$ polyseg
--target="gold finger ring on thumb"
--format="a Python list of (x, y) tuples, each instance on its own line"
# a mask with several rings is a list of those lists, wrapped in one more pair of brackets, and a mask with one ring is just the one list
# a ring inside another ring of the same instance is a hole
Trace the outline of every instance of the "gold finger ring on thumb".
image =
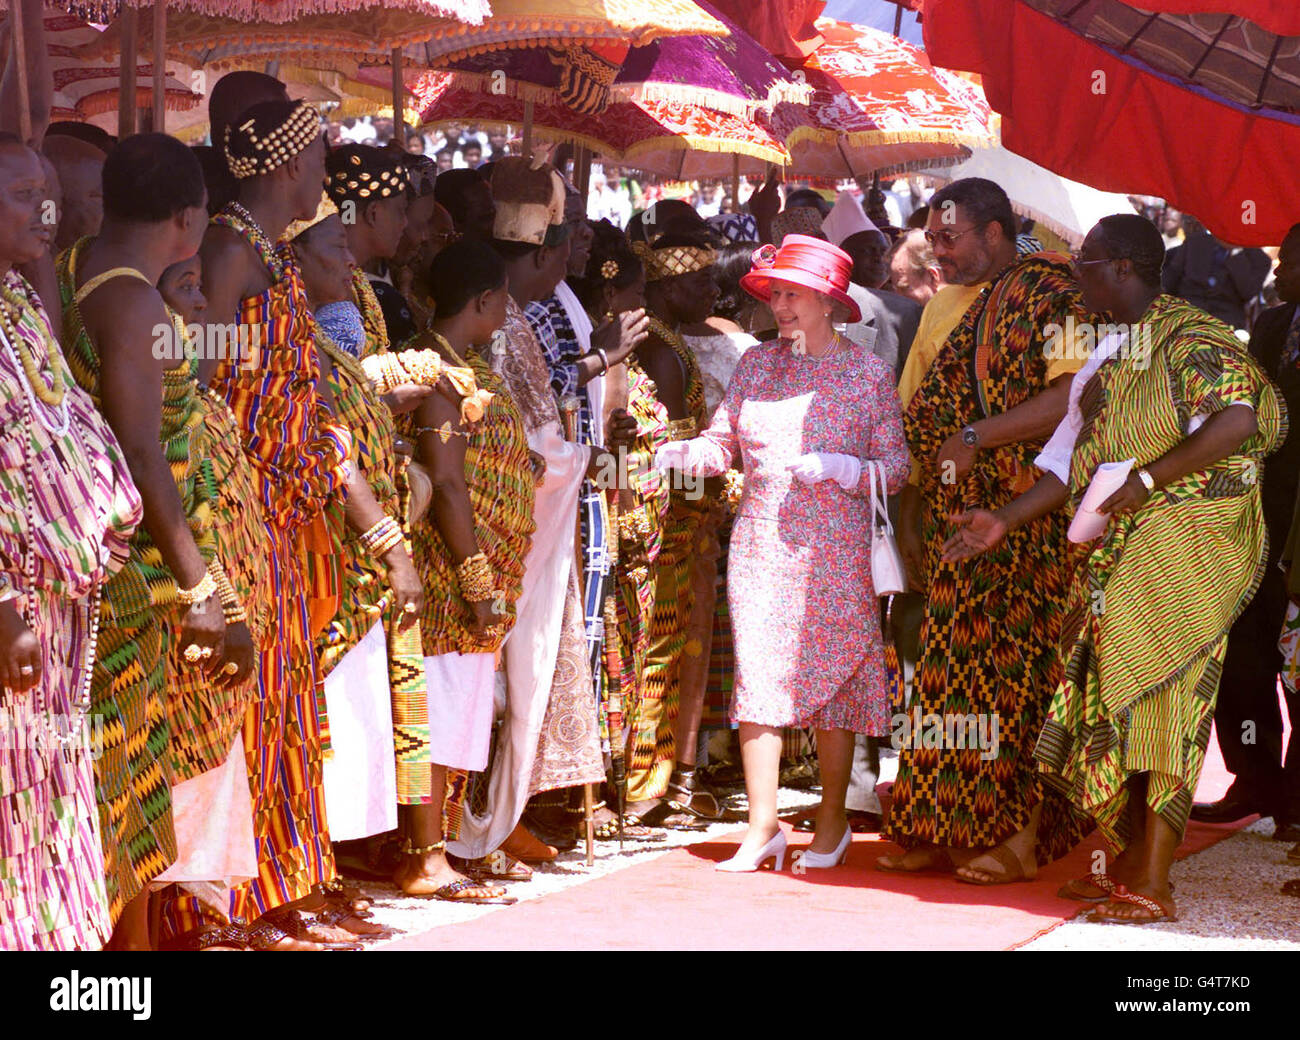
[(222, 669), (222, 674), (230, 676), (236, 674), (238, 671), (238, 665), (234, 662), (227, 662)]

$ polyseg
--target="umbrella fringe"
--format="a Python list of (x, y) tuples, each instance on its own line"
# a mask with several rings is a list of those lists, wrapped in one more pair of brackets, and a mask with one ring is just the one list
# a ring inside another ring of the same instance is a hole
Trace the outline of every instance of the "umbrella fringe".
[[(261, 21), (280, 24), (310, 15), (327, 14), (353, 14), (374, 8), (379, 0), (281, 0), (277, 3), (264, 0), (187, 0), (186, 9), (206, 16)], [(479, 26), (490, 12), (488, 0), (384, 0), (385, 6), (392, 8), (402, 7), (431, 16), (467, 20), (470, 25)], [(128, 0), (132, 7), (143, 8), (151, 6), (151, 0)]]
[(841, 141), (846, 148), (863, 148), (912, 143), (947, 144), (971, 147), (987, 147), (995, 141), (990, 135), (944, 130), (872, 131), (841, 132), (812, 126), (799, 126), (786, 135), (785, 143), (789, 149), (805, 141), (820, 143)]
[[(686, 137), (670, 134), (640, 142), (621, 152), (611, 149), (609, 144), (591, 135), (565, 130), (556, 130), (536, 123), (533, 128), (534, 136), (559, 143), (570, 142), (587, 148), (609, 163), (633, 165), (633, 159), (649, 152), (684, 150), (742, 155), (785, 167), (789, 166), (791, 161), (788, 155), (768, 146), (700, 137)], [(475, 125), (506, 129), (518, 129), (521, 122), (481, 116), (474, 116)], [(464, 123), (465, 116), (449, 115), (419, 123), (421, 129)]]
[(722, 113), (734, 115), (752, 122), (759, 113), (769, 113), (775, 105), (785, 102), (803, 104), (811, 93), (811, 86), (793, 83), (772, 85), (766, 99), (748, 99), (738, 97), (727, 92), (705, 87), (649, 81), (641, 83), (615, 84), (612, 92), (619, 98), (624, 100), (698, 105)]
[[(79, 100), (75, 110), (80, 118), (87, 121), (97, 115), (118, 111), (118, 91), (114, 89), (97, 92)], [(165, 92), (166, 110), (171, 111), (191, 111), (203, 103), (203, 96), (182, 88), (168, 88)], [(148, 108), (152, 103), (152, 88), (146, 85), (137, 86), (137, 108)]]

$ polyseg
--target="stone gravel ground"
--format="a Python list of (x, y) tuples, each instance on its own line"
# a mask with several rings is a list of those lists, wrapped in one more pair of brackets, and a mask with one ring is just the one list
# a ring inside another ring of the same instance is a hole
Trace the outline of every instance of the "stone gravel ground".
[(1272, 841), (1273, 822), (1259, 821), (1204, 851), (1175, 863), (1171, 875), (1176, 887), (1178, 922), (1139, 926), (1090, 923), (1083, 916), (1067, 922), (1025, 946), (1024, 950), (1123, 950), (1127, 951), (1300, 950), (1300, 898), (1281, 894), (1283, 882), (1300, 876), (1300, 866), (1285, 860), (1290, 844)]
[[(1178, 923), (1140, 926), (1089, 923), (1084, 916), (1067, 922), (1024, 946), (1024, 950), (1300, 950), (1300, 898), (1281, 895), (1282, 882), (1300, 876), (1300, 865), (1286, 863), (1287, 844), (1271, 841), (1272, 821), (1261, 821), (1200, 853), (1175, 864), (1172, 876), (1178, 888)], [(535, 867), (532, 881), (504, 886), (524, 903), (665, 855), (671, 850), (736, 832), (743, 824), (724, 821), (699, 832), (666, 831), (666, 840), (659, 843), (626, 843), (621, 853), (616, 842), (596, 842), (594, 866), (587, 867), (583, 843), (551, 864)], [(396, 931), (395, 939), (496, 912), (509, 911), (509, 907), (457, 905), (446, 901), (404, 897), (391, 885), (365, 883), (360, 886), (376, 899), (372, 919)], [(783, 814), (816, 805), (818, 792), (781, 789), (779, 804)], [(897, 761), (887, 754), (882, 760), (881, 781), (892, 780)], [(744, 811), (743, 794), (726, 799), (726, 808)], [(383, 942), (368, 944), (369, 949), (382, 948)]]

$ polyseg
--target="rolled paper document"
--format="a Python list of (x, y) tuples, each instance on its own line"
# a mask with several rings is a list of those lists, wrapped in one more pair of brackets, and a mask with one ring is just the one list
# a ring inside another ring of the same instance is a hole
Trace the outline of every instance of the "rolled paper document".
[(1101, 463), (1083, 496), (1068, 531), (1068, 539), (1078, 544), (1099, 538), (1105, 530), (1110, 517), (1097, 511), (1100, 506), (1125, 483), (1137, 459), (1131, 458), (1121, 462)]

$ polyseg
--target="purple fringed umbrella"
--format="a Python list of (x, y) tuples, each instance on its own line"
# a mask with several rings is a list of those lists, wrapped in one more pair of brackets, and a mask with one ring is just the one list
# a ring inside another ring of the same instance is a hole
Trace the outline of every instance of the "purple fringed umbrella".
[[(618, 69), (610, 61), (610, 55), (594, 55), (589, 48), (516, 48), (479, 54), (454, 62), (447, 68), (456, 75), (456, 87), (499, 94), (504, 93), (545, 104), (561, 100), (580, 111), (599, 113), (611, 100), (687, 103), (749, 119), (783, 101), (806, 102), (812, 88), (790, 73), (741, 28), (706, 1), (698, 5), (728, 27), (729, 37), (685, 36), (664, 38), (629, 50)], [(574, 89), (574, 79), (582, 82), (582, 89)]]

